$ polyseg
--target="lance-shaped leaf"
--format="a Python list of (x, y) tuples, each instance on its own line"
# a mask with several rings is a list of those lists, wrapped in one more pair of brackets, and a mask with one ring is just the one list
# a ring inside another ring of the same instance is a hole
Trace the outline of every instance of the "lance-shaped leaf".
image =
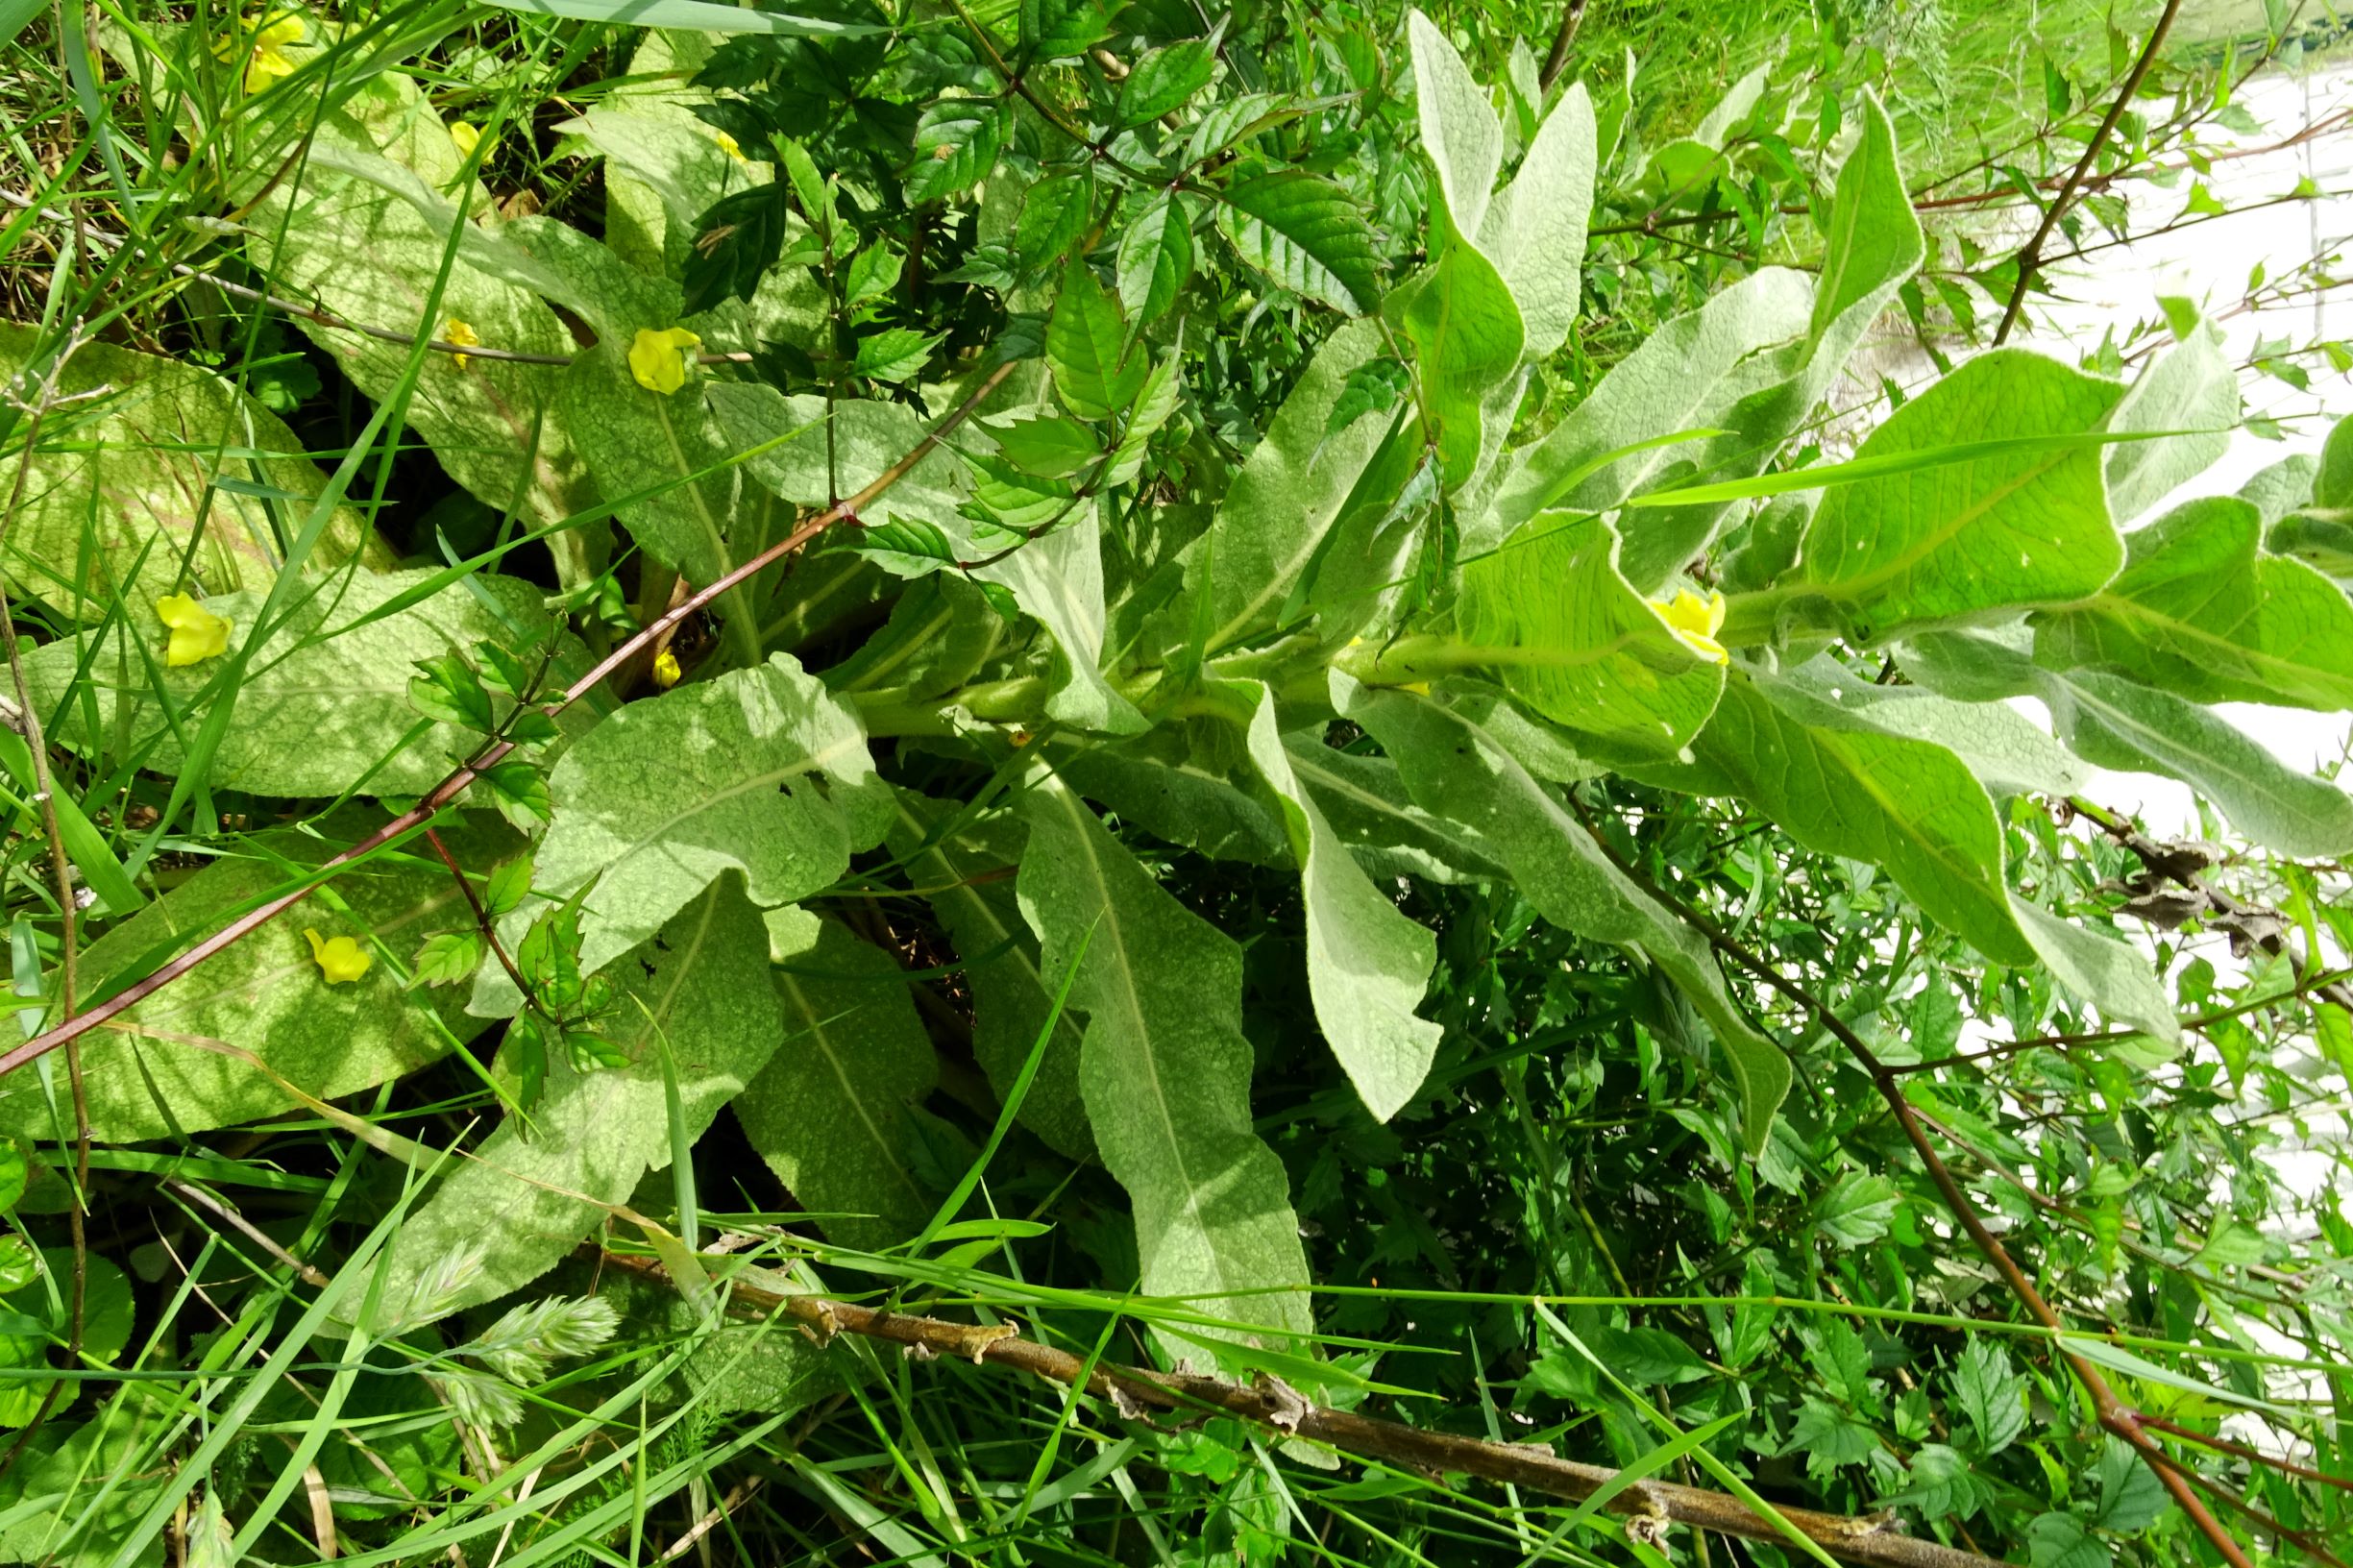
[(2054, 915), (2027, 899), (2013, 895), (2012, 905), (2017, 920), (2052, 974), (2069, 992), (2096, 1006), (2107, 1018), (2143, 1030), (2168, 1045), (2179, 1043), (2180, 1027), (2150, 957), (2123, 940), (2104, 936)]
[(1146, 351), (1130, 352), (1130, 339), (1117, 299), (1094, 281), (1092, 274), (1082, 267), (1069, 271), (1048, 324), (1045, 348), (1048, 366), (1064, 403), (1081, 419), (1101, 420), (1125, 409), (1137, 398), (1151, 368)]
[[(209, 774), (212, 785), (269, 796), (330, 798), (352, 789), (377, 795), (423, 795), (483, 739), (450, 723), (428, 723), (409, 700), (414, 662), (452, 655), (474, 663), (476, 644), (492, 641), (534, 670), (551, 625), (540, 589), (520, 579), (478, 574), (400, 608), (388, 608), (432, 582), (434, 573), (411, 572), (317, 581), (247, 669)], [(52, 717), (49, 737), (85, 751), (103, 744), (154, 772), (176, 775), (184, 764), (183, 741), (196, 733), (223, 659), (169, 668), (164, 661), (168, 635), (144, 605), (134, 627), (119, 621), (104, 639), (63, 639), (28, 651), (24, 664), (36, 705)], [(256, 589), (206, 599), (204, 608), (232, 622), (231, 653), (250, 640), (266, 590)], [(553, 673), (558, 684), (579, 665), (568, 637)], [(562, 722), (574, 733), (587, 726), (582, 713)]]
[[(1868, 330), (1885, 312), (1924, 257), (1924, 235), (1898, 164), (1896, 133), (1875, 94), (1865, 93), (1860, 136), (1840, 172), (1830, 208), (1823, 263), (1805, 337), (1789, 348), (1752, 359), (1728, 377), (1691, 422), (1723, 430), (1703, 445), (1669, 454), (1672, 461), (1688, 461), (1711, 483), (1758, 474), (1812, 415)], [(1659, 509), (1627, 521), (1623, 566), (1630, 580), (1646, 593), (1654, 590), (1707, 545), (1734, 502), (1715, 502)]]
[[(2105, 459), (2111, 510), (2120, 526), (2141, 516), (2179, 485), (2197, 476), (2225, 453), (2242, 414), (2238, 376), (2223, 352), (2221, 332), (2183, 302), (2172, 302), (2191, 313), (2189, 326), (2178, 341), (2155, 357), (2116, 406), (2108, 427), (2114, 433), (2154, 436), (2111, 446)], [(2161, 431), (2193, 433), (2153, 435)]]
[(674, 1082), (685, 1132), (696, 1138), (779, 1048), (780, 1026), (761, 917), (733, 882), (715, 882), (699, 892), (612, 974), (621, 992), (600, 1026), (626, 1060), (625, 1066), (580, 1073), (558, 1051), (527, 1130), (510, 1116), (466, 1156), (451, 1156), (435, 1188), (394, 1238), (380, 1299), (396, 1311), (420, 1281), (460, 1256), (479, 1255), (446, 1298), (452, 1310), (494, 1299), (546, 1273), (631, 1198), (645, 1174), (668, 1167), (672, 1152), (666, 1077)]
[(850, 854), (879, 842), (893, 816), (890, 790), (875, 777), (862, 729), (853, 712), (783, 653), (769, 662), (626, 705), (602, 721), (560, 760), (550, 780), (555, 816), (537, 855), (536, 889), (551, 898), (562, 899), (594, 883), (582, 905), (582, 966), (590, 973), (645, 941), (725, 871), (740, 872), (750, 899), (763, 908), (788, 903), (825, 888), (846, 870)]
[(2301, 706), (2330, 711), (2353, 708), (2353, 605), (2342, 588), (2303, 562), (2264, 553), (2262, 518), (2256, 506), (2235, 497), (2214, 497), (2189, 502), (2131, 535), (2125, 569), (2089, 602), (2036, 619), (2036, 661), (2054, 669), (2092, 667), (2120, 674), (2195, 702), (2234, 700)]
[[(322, 476), (282, 421), (227, 380), (200, 367), (93, 341), (79, 348), (55, 380), (61, 404), (40, 426), (38, 445), (25, 457), (18, 443), (31, 428), (21, 418), (0, 467), (0, 496), (20, 496), (7, 525), (0, 567), (12, 586), (81, 621), (99, 621), (117, 600), (143, 614), (157, 598), (195, 585), (211, 594), (269, 583), (282, 558), (279, 540), (297, 534), (324, 487)], [(391, 565), (391, 552), (351, 508), (340, 505), (306, 566), (316, 572), (359, 557), (370, 570)], [(39, 335), (31, 328), (0, 324), (0, 384), (31, 369), (44, 385), (50, 371), (30, 362)]]
[(1959, 758), (1942, 747), (1881, 731), (1864, 719), (1767, 675), (1741, 675), (1728, 682), (1714, 718), (1694, 747), (1697, 755), (1808, 848), (1880, 864), (1924, 912), (1999, 963), (2022, 967), (2035, 958), (2009, 908), (2001, 829), (1985, 788)]
[(1418, 120), (1423, 149), (1435, 168), (1446, 209), (1458, 233), (1475, 235), (1480, 231), (1503, 156), (1503, 134), (1485, 89), (1475, 80), (1450, 40), (1417, 9), (1408, 15), (1408, 35), (1415, 80)]
[(1189, 550), (1184, 615), (1206, 595), (1206, 655), (1213, 656), (1274, 626), (1287, 599), (1317, 555), (1354, 486), (1384, 439), (1389, 422), (1367, 409), (1335, 432), (1329, 425), (1347, 391), (1351, 374), (1381, 353), (1380, 330), (1370, 322), (1347, 325), (1325, 341), (1232, 482), (1210, 530)]
[[(456, 224), (432, 225), (412, 202), (380, 184), (322, 165), (295, 181), (273, 184), (250, 221), (255, 264), (281, 293), (314, 303), (345, 321), (443, 336), (451, 320), (464, 322), (486, 347), (569, 356), (576, 347), (552, 310), (534, 293), (459, 260), (437, 285)], [(598, 494), (555, 407), (556, 367), (426, 353), (404, 407), (404, 419), (453, 478), (501, 514), (520, 503), (540, 526), (555, 525), (594, 505)], [(316, 126), (316, 145), (386, 158), (438, 193), (455, 184), (463, 161), (435, 111), (406, 77), (382, 72), (369, 78)], [(295, 326), (335, 358), (361, 392), (381, 402), (404, 388), (411, 353), (408, 347), (296, 317)], [(597, 560), (593, 530), (573, 530), (549, 537), (559, 571), (568, 582), (583, 579)], [(245, 165), (257, 194), (280, 161), (264, 157)], [(467, 194), (466, 209), (478, 221), (491, 211), (491, 199), (478, 185)]]
[(1667, 322), (1626, 357), (1542, 440), (1511, 455), (1487, 515), (1466, 522), (1463, 543), (1466, 553), (1488, 549), (1538, 512), (1556, 507), (1583, 511), (1605, 511), (1631, 495), (1675, 449), (1660, 439), (1695, 429), (1695, 414), (1735, 364), (1760, 349), (1797, 337), (1805, 331), (1809, 295), (1802, 274), (1768, 266), (1715, 296), (1698, 310)]
[[(1795, 580), (1779, 592), (1824, 602), (1856, 642), (1875, 642), (1912, 630), (1984, 619), (1993, 612), (2078, 600), (2100, 590), (2122, 563), (2124, 550), (2107, 512), (2100, 445), (2066, 438), (2098, 430), (2122, 389), (2026, 351), (1998, 350), (1970, 360), (1892, 415), (1861, 445), (1856, 459), (1918, 459), (1923, 465), (1830, 487), (1805, 533)], [(1949, 461), (1936, 460), (1938, 449), (2014, 440), (2018, 446)]]
[(1115, 745), (1081, 746), (1055, 752), (1056, 771), (1080, 794), (1155, 836), (1214, 858), (1287, 868), (1297, 864), (1279, 805), (1244, 763), (1237, 726), (1221, 717), (1202, 717), (1163, 724)]
[(1517, 306), (1495, 265), (1459, 233), (1449, 233), (1434, 264), (1398, 290), (1385, 306), (1415, 352), (1427, 414), (1449, 488), (1469, 482), (1488, 443), (1483, 402), (1518, 366), (1526, 337)]
[(1081, 1025), (1071, 1011), (1055, 1012), (1053, 1002), (1064, 977), (1042, 969), (1037, 940), (1024, 921), (1015, 890), (1015, 869), (1020, 864), (1028, 834), (1019, 819), (1006, 815), (954, 825), (950, 807), (900, 795), (901, 815), (890, 838), (893, 850), (906, 858), (909, 872), (953, 938), (973, 1000), (973, 1053), (1000, 1097), (1008, 1095), (1034, 1047), (1044, 1037), (1043, 1052), (1019, 1114), (1021, 1121), (1053, 1147), (1074, 1160), (1091, 1160), (1095, 1150), (1080, 1090)]
[(1120, 302), (1139, 323), (1148, 324), (1165, 312), (1191, 276), (1194, 256), (1188, 198), (1169, 193), (1155, 200), (1122, 232), (1117, 248), (1116, 280)]
[(1476, 232), (1480, 249), (1496, 263), (1518, 305), (1526, 333), (1525, 355), (1532, 362), (1547, 358), (1564, 343), (1578, 314), (1596, 169), (1595, 120), (1590, 97), (1582, 81), (1574, 83), (1543, 121), (1510, 184), (1495, 195)]
[(1462, 640), (1496, 669), (1506, 688), (1535, 712), (1576, 732), (1596, 756), (1671, 756), (1681, 749), (1708, 720), (1725, 680), (1721, 659), (1694, 650), (1625, 579), (1618, 569), (1619, 538), (1599, 516), (1556, 513), (1539, 516), (1513, 533), (1496, 551), (1465, 566), (1458, 619)]
[(1752, 1155), (1762, 1148), (1792, 1074), (1780, 1049), (1751, 1027), (1727, 992), (1721, 971), (1704, 939), (1624, 874), (1553, 792), (1521, 765), (1493, 734), (1470, 717), (1424, 695), (1363, 687), (1336, 672), (1331, 679), (1334, 707), (1367, 729), (1396, 763), (1417, 804), (1442, 820), (1467, 824), (1510, 870), (1519, 890), (1549, 921), (1584, 937), (1634, 949), (1648, 957), (1687, 995), (1717, 1037), (1737, 1091), (1744, 1144)]
[(1354, 316), (1371, 310), (1379, 295), (1380, 266), (1371, 233), (1357, 204), (1341, 187), (1321, 176), (1298, 170), (1283, 170), (1247, 177), (1218, 189), (1217, 221), (1242, 260), (1268, 274), (1280, 285)]
[[(1192, 1311), (1293, 1336), (1311, 1329), (1307, 1265), (1282, 1164), (1254, 1129), (1250, 1106), (1251, 1048), (1240, 1031), (1240, 948), (1167, 894), (1069, 789), (1047, 776), (1023, 792), (1031, 837), (1017, 884), (1021, 910), (1042, 942), (1044, 972), (1059, 976), (1078, 962), (1070, 1001), (1086, 1017), (1080, 1067), (1082, 1094), (1102, 1160), (1132, 1198), (1144, 1293), (1184, 1299)], [(1199, 1330), (1219, 1338), (1237, 1331)]]
[(1785, 674), (1786, 682), (1810, 696), (1855, 713), (1875, 728), (1943, 747), (1958, 755), (1995, 794), (2038, 793), (2061, 797), (2090, 786), (2090, 771), (2036, 722), (2005, 702), (1958, 700), (1911, 685), (1881, 685), (1860, 676), (1826, 656)]
[[(83, 1041), (83, 1074), (93, 1137), (109, 1142), (136, 1142), (277, 1115), (299, 1103), (270, 1073), (316, 1097), (333, 1099), (408, 1073), (444, 1056), (482, 1026), (459, 1011), (448, 991), (404, 990), (398, 971), (429, 933), (472, 927), (471, 912), (446, 868), (433, 859), (395, 853), (336, 876), (331, 884), (344, 909), (314, 898), (293, 914), (256, 931)], [(285, 829), (259, 835), (247, 854), (224, 855), (86, 948), (78, 965), (83, 998), (115, 993), (274, 893), (283, 890), (333, 852), (336, 831), (362, 832), (369, 823), (330, 820), (324, 838)], [(39, 1139), (72, 1139), (70, 1110), (63, 1129), (52, 1125), (47, 1093), (37, 1072), (0, 1078), (0, 1130)], [(484, 813), (441, 831), (460, 863), (478, 875), (520, 850), (521, 843)], [(345, 935), (372, 950), (376, 961), (356, 982), (328, 985), (304, 934), (306, 927), (327, 940)], [(238, 1056), (207, 1048), (219, 1041), (260, 1060), (267, 1072)]]
[(1985, 702), (2026, 694), (2042, 698), (2061, 740), (2085, 762), (2117, 771), (2150, 772), (2180, 779), (2216, 805), (2239, 832), (2277, 853), (2301, 857), (2336, 856), (2353, 847), (2353, 799), (2340, 784), (2292, 770), (2218, 715), (2174, 695), (2087, 669), (2054, 673), (2036, 666), (2024, 652), (1979, 633), (1946, 633), (1917, 639), (1903, 651), (1904, 670), (1924, 686), (1970, 702)]
[(1384, 1122), (1409, 1102), (1425, 1081), (1443, 1029), (1417, 1015), (1437, 952), (1433, 933), (1404, 915), (1360, 869), (1294, 770), (1281, 736), (1272, 694), (1259, 687), (1246, 733), (1250, 761), (1277, 800), (1301, 875), (1310, 992), (1320, 1028), (1370, 1114)]
[(766, 920), (783, 1034), (772, 1056), (732, 1104), (749, 1142), (805, 1210), (831, 1216), (820, 1221), (827, 1235), (842, 1245), (871, 1249), (901, 1241), (921, 1229), (938, 1201), (914, 1177), (910, 1156), (926, 1135), (916, 1124), (921, 1100), (938, 1083), (938, 1061), (897, 964), (838, 924), (795, 907), (769, 912)]
[(931, 203), (972, 187), (992, 171), (1001, 148), (1003, 115), (994, 99), (946, 99), (935, 103), (924, 110), (915, 135), (914, 159), (905, 176), (904, 194), (910, 204)]
[(1360, 756), (1326, 746), (1316, 734), (1305, 732), (1286, 736), (1292, 772), (1312, 794), (1327, 822), (1370, 875), (1418, 877), (1443, 883), (1505, 880), (1509, 874), (1474, 828), (1432, 815), (1414, 804), (1393, 760), (1379, 756)]

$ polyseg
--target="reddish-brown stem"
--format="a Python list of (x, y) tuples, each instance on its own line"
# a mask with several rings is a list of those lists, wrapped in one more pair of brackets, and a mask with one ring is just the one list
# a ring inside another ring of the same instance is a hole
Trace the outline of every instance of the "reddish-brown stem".
[(2162, 1432), (2217, 1451), (2229, 1454), (2254, 1463), (2337, 1489), (2353, 1492), (2353, 1481), (2330, 1475), (2283, 1458), (2270, 1455), (2226, 1438), (2183, 1427), (2164, 1418), (2141, 1412), (2138, 1418), (2143, 1427)]
[[(1716, 951), (1809, 1014), (1862, 1066), (1888, 1106), (1948, 1210), (2031, 1317), (2057, 1335), (2066, 1333), (2066, 1324), (1990, 1229), (1936, 1150), (1894, 1073), (1828, 1004), (1763, 960), (1707, 916), (1669, 894), (1626, 861), (1600, 833), (1590, 833), (1594, 842), (1619, 868), (1703, 935)], [(2054, 1348), (2087, 1396), (2098, 1424), (2131, 1447), (2231, 1568), (2254, 1568), (2246, 1554), (2206, 1506), (2171, 1458), (2143, 1429), (2138, 1413), (2119, 1400), (2110, 1384), (2091, 1361), (2055, 1339)]]
[(533, 989), (524, 978), (497, 934), (492, 919), (473, 887), (467, 874), (435, 828), (429, 826), (425, 832), (426, 839), (453, 876), (471, 911), (478, 931), (527, 1003), (534, 996)]
[[(128, 1011), (301, 902), (330, 872), (427, 827), (478, 778), (515, 749), (512, 741), (492, 741), (411, 807), (324, 864), (315, 879), (247, 913), (122, 992), (0, 1055), (0, 1077), (14, 1070)], [(837, 523), (857, 521), (859, 514), (907, 475), (1003, 383), (1017, 362), (1009, 361), (987, 376), (967, 399), (908, 453), (853, 496), (805, 522), (785, 539), (691, 595), (620, 645), (546, 709), (551, 716), (577, 702), (664, 633), (759, 573), (791, 556)]]
[(1998, 347), (2003, 344), (2016, 325), (2037, 271), (2043, 263), (2042, 249), (2067, 210), (2152, 65), (2181, 6), (2181, 0), (2169, 0), (2154, 25), (2147, 41), (2099, 124), (2025, 246), (2018, 253), (2016, 281), (1993, 342)]

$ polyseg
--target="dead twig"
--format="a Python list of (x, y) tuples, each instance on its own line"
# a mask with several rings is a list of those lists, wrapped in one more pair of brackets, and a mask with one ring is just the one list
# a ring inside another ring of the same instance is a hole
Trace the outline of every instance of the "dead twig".
[[(729, 1286), (728, 1309), (757, 1314), (781, 1311), (806, 1326), (821, 1341), (845, 1333), (903, 1345), (920, 1359), (955, 1358), (1019, 1370), (1063, 1386), (1083, 1385), (1128, 1417), (1147, 1411), (1220, 1412), (1270, 1431), (1428, 1476), (1460, 1475), (1581, 1501), (1618, 1482), (1618, 1471), (1558, 1458), (1542, 1446), (1506, 1443), (1432, 1431), (1319, 1406), (1273, 1377), (1244, 1384), (1198, 1374), (1162, 1372), (1085, 1359), (1025, 1337), (1010, 1327), (973, 1325), (865, 1307), (832, 1298), (766, 1288), (738, 1277)], [(1854, 1517), (1776, 1506), (1780, 1518), (1834, 1557), (1866, 1568), (1995, 1568), (1998, 1560), (1904, 1534), (1888, 1516)], [(1731, 1495), (1646, 1479), (1615, 1492), (1604, 1507), (1619, 1517), (1666, 1521), (1754, 1541), (1787, 1545), (1787, 1537), (1770, 1520)], [(668, 1274), (651, 1259), (602, 1251), (601, 1264), (665, 1281)]]

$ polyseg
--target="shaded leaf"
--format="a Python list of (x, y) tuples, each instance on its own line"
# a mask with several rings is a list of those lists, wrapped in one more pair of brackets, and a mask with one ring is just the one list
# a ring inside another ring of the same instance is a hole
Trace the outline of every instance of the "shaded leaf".
[(929, 1219), (937, 1202), (913, 1176), (911, 1155), (922, 1135), (913, 1124), (922, 1098), (938, 1081), (938, 1063), (899, 968), (891, 958), (838, 925), (796, 907), (771, 911), (765, 918), (783, 1036), (768, 1062), (732, 1104), (750, 1143), (804, 1209), (828, 1216), (819, 1223), (840, 1244), (870, 1250), (908, 1238)]
[(1777, 1045), (1754, 1033), (1725, 990), (1722, 974), (1703, 938), (1637, 887), (1607, 860), (1587, 831), (1487, 728), (1426, 697), (1360, 686), (1335, 672), (1333, 702), (1342, 715), (1363, 724), (1396, 762), (1416, 804), (1442, 820), (1467, 824), (1511, 871), (1521, 891), (1547, 919), (1581, 936), (1640, 949), (1681, 989), (1717, 1036), (1738, 1090), (1743, 1142), (1752, 1153), (1761, 1148), (1791, 1078), (1789, 1064)]

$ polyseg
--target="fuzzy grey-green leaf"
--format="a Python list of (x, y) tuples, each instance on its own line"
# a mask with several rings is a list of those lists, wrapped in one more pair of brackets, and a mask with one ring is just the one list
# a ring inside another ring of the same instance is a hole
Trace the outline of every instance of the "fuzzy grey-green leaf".
[[(247, 668), (231, 723), (211, 764), (210, 783), (267, 796), (331, 798), (352, 789), (377, 795), (420, 795), (437, 785), (481, 738), (453, 725), (427, 723), (410, 705), (407, 683), (416, 660), (453, 654), (472, 663), (477, 643), (494, 641), (536, 667), (538, 642), (552, 632), (540, 589), (520, 579), (480, 574), (386, 615), (383, 608), (431, 580), (429, 572), (350, 576), (306, 585), (282, 626)], [(157, 772), (176, 774), (184, 764), (183, 743), (206, 709), (196, 704), (223, 661), (211, 660), (175, 668), (164, 665), (166, 634), (149, 619), (128, 633), (120, 622), (104, 640), (61, 639), (28, 652), (25, 672), (37, 704), (50, 712), (79, 684), (80, 697), (63, 706), (50, 737), (84, 750), (104, 740)], [(232, 621), (231, 652), (246, 645), (267, 592), (255, 589), (207, 599), (205, 609)], [(553, 673), (557, 682), (577, 672), (576, 649), (566, 636)], [(563, 721), (571, 733), (585, 727), (585, 713)]]
[(453, 1309), (496, 1299), (547, 1272), (630, 1198), (646, 1172), (667, 1168), (671, 1156), (663, 1055), (668, 1052), (688, 1136), (698, 1136), (755, 1075), (779, 1044), (778, 1009), (768, 974), (768, 944), (759, 916), (733, 880), (705, 886), (614, 974), (622, 993), (610, 1013), (607, 1037), (627, 1056), (627, 1065), (580, 1074), (560, 1059), (550, 1066), (547, 1091), (532, 1112), (530, 1132), (510, 1116), (467, 1156), (452, 1155), (431, 1193), (411, 1214), (393, 1241), (380, 1296), (386, 1304), (406, 1301), (410, 1285), (451, 1258), (479, 1254), (448, 1301)]
[[(1272, 1331), (1278, 1346), (1310, 1329), (1308, 1269), (1283, 1165), (1251, 1124), (1251, 1050), (1240, 1029), (1241, 954), (1233, 942), (1176, 902), (1109, 833), (1074, 793), (1049, 776), (1029, 784), (1022, 798), (1031, 835), (1017, 885), (1022, 912), (1041, 939), (1044, 972), (1057, 975), (1078, 961), (1072, 1002), (1087, 1017), (1079, 1069), (1083, 1095), (1101, 1157), (1133, 1201), (1143, 1292), (1242, 1328), (1188, 1327), (1187, 1333), (1232, 1338), (1254, 1325)], [(1175, 1354), (1186, 1342), (1163, 1330)]]
[[(269, 1073), (317, 1097), (333, 1099), (406, 1074), (439, 1059), (482, 1027), (459, 1011), (448, 992), (403, 989), (394, 962), (380, 955), (358, 981), (328, 985), (303, 933), (350, 937), (404, 962), (431, 932), (471, 927), (471, 914), (447, 870), (434, 860), (384, 855), (335, 877), (331, 885), (349, 914), (315, 899), (286, 919), (261, 928), (123, 1016), (120, 1028), (99, 1032), (83, 1044), (83, 1074), (93, 1137), (109, 1142), (136, 1142), (264, 1118), (295, 1108), (298, 1102)], [(365, 832), (356, 820), (321, 823), (327, 838), (282, 829), (257, 838), (251, 854), (223, 856), (87, 947), (79, 960), (84, 994), (110, 992), (131, 983), (322, 862), (334, 849), (333, 831)], [(22, 1072), (0, 1080), (0, 1129), (36, 1139), (58, 1139), (38, 1074)], [(514, 852), (518, 843), (486, 813), (441, 830), (460, 863), (478, 872)], [(207, 1049), (215, 1041), (258, 1059), (267, 1072), (237, 1056)]]
[(627, 705), (604, 720), (559, 762), (550, 780), (556, 816), (538, 853), (536, 887), (542, 894), (562, 899), (594, 883), (582, 905), (582, 963), (587, 973), (640, 943), (723, 874), (740, 872), (751, 900), (764, 908), (791, 902), (828, 886), (847, 869), (850, 853), (879, 842), (892, 817), (891, 792), (874, 776), (863, 731), (855, 716), (788, 655), (776, 654), (767, 663)]

